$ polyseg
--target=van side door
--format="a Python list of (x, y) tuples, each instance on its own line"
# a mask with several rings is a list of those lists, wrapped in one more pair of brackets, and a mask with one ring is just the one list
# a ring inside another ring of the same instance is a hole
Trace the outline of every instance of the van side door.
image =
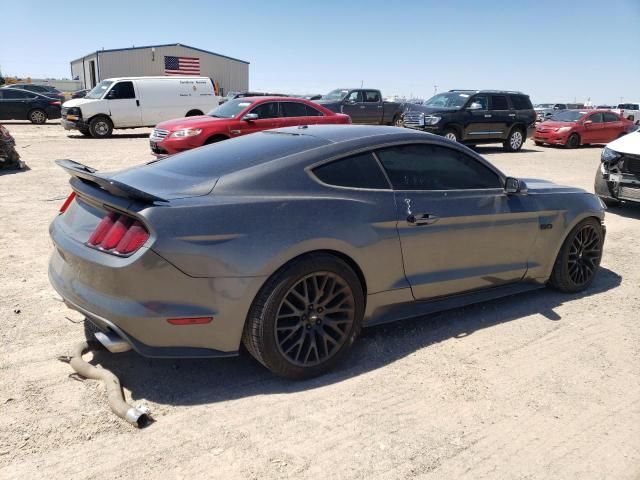
[(135, 87), (133, 81), (119, 81), (112, 86), (108, 93), (104, 97), (107, 102), (107, 106), (114, 128), (137, 127), (142, 126), (142, 118), (139, 98), (136, 93)]

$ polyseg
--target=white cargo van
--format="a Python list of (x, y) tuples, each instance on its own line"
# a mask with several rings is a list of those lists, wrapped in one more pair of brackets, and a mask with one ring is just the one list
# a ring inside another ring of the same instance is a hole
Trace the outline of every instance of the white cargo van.
[(215, 95), (212, 80), (205, 77), (181, 76), (167, 76), (165, 77), (141, 77), (111, 78), (102, 81), (83, 98), (66, 101), (62, 107), (62, 124), (66, 130), (76, 129), (85, 135), (100, 138), (109, 137), (114, 129), (144, 127), (151, 127), (162, 121), (186, 116), (203, 115), (218, 106), (219, 98)]

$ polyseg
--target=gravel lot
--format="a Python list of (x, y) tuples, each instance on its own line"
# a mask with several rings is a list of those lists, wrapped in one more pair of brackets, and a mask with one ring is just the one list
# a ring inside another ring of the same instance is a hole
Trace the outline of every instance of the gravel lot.
[[(46, 270), (51, 246), (47, 226), (70, 191), (68, 177), (52, 160), (67, 157), (100, 169), (117, 169), (151, 160), (146, 129), (122, 131), (106, 141), (66, 133), (56, 121), (40, 126), (19, 122), (5, 124), (16, 138), (19, 151), (30, 170), (0, 173), (0, 478), (223, 478), (227, 479), (314, 478), (403, 479), (408, 478), (639, 479), (640, 470), (640, 208), (615, 209), (607, 213), (607, 236), (602, 268), (593, 286), (584, 294), (572, 296), (545, 290), (365, 331), (342, 368), (321, 378), (296, 384), (276, 378), (249, 358), (179, 361), (145, 359), (133, 353), (120, 354), (96, 353), (93, 360), (119, 375), (128, 398), (149, 405), (157, 422), (138, 431), (110, 413), (101, 383), (73, 377), (69, 366), (56, 360), (83, 337), (82, 316), (67, 309), (49, 285)], [(521, 153), (509, 154), (491, 146), (477, 149), (504, 171), (514, 176), (546, 178), (591, 190), (601, 148), (589, 147), (572, 150), (536, 147), (529, 140)]]

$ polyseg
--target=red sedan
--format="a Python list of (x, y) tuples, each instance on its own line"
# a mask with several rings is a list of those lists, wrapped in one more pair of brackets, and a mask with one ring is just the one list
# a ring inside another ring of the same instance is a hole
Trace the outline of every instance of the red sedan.
[(150, 136), (150, 144), (152, 152), (157, 155), (173, 154), (223, 140), (264, 130), (291, 126), (321, 124), (350, 124), (352, 119), (347, 115), (333, 112), (315, 103), (302, 99), (286, 97), (246, 97), (228, 101), (205, 115), (170, 120), (158, 124)]
[(592, 144), (605, 144), (622, 136), (632, 129), (634, 123), (609, 110), (591, 110), (587, 111), (571, 110), (566, 110), (557, 113), (547, 120), (538, 124), (534, 135), (534, 143), (539, 146), (544, 144), (557, 145), (562, 145), (568, 148), (575, 148), (581, 145)]

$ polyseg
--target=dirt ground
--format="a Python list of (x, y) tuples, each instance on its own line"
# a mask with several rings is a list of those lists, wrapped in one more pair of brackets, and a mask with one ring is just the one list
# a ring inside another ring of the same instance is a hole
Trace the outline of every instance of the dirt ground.
[[(573, 296), (542, 290), (411, 321), (365, 330), (344, 366), (316, 380), (294, 383), (276, 378), (249, 358), (178, 361), (145, 359), (136, 354), (96, 353), (93, 360), (119, 375), (128, 399), (150, 406), (156, 422), (140, 431), (111, 414), (100, 382), (74, 379), (69, 366), (55, 359), (83, 338), (82, 316), (65, 308), (47, 280), (47, 264), (51, 246), (47, 227), (69, 192), (68, 177), (52, 160), (67, 157), (100, 169), (117, 169), (151, 160), (146, 129), (124, 131), (105, 141), (67, 134), (56, 121), (40, 126), (19, 122), (8, 122), (28, 171), (0, 174), (0, 478), (181, 478), (268, 479), (282, 478), (381, 479), (639, 479), (640, 470), (640, 208), (613, 209), (607, 213), (607, 236), (602, 268), (593, 286), (586, 293)], [(538, 147), (529, 142), (521, 153), (509, 154), (491, 146), (477, 149), (505, 172), (522, 178), (546, 178), (591, 190), (599, 159), (599, 146), (568, 150)]]

